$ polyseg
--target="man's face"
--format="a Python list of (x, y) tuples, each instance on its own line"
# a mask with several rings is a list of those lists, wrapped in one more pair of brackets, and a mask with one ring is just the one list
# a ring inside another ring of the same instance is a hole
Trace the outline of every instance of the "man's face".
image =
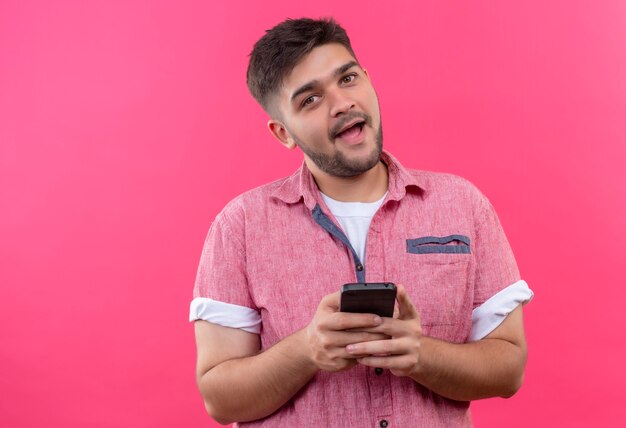
[(358, 64), (352, 55), (342, 45), (333, 43), (316, 47), (303, 59), (283, 81), (283, 86), (277, 97), (277, 105), (280, 112), (281, 120), (272, 122), (278, 123), (279, 136), (275, 129), (270, 128), (285, 145), (292, 148), (296, 145), (304, 152), (308, 166), (312, 163), (327, 174), (340, 177), (356, 176), (370, 169), (378, 163), (382, 147), (382, 129), (379, 105), (375, 91), (366, 72)]

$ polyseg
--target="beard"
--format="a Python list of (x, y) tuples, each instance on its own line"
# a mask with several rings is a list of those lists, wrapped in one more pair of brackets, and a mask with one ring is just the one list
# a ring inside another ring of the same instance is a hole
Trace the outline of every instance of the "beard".
[(339, 177), (352, 177), (357, 176), (373, 168), (380, 160), (383, 139), (382, 120), (379, 124), (378, 131), (375, 137), (375, 144), (373, 150), (367, 158), (363, 159), (349, 159), (343, 152), (337, 151), (331, 154), (318, 152), (303, 144), (301, 140), (292, 134), (294, 140), (303, 153), (311, 159), (320, 170), (332, 176)]

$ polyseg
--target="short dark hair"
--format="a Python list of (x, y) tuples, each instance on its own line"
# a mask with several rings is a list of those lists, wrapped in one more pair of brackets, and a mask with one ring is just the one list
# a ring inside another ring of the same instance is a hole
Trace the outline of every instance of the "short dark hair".
[(255, 44), (250, 56), (247, 72), (247, 85), (252, 95), (269, 114), (271, 99), (279, 90), (286, 75), (290, 73), (300, 60), (318, 46), (330, 43), (337, 43), (343, 45), (350, 53), (356, 59), (346, 32), (333, 18), (322, 18), (318, 20), (306, 18), (287, 19), (266, 32), (264, 36)]

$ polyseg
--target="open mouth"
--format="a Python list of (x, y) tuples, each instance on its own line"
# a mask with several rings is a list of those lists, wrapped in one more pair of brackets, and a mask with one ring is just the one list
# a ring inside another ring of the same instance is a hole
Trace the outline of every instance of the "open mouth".
[(349, 139), (356, 136), (360, 133), (363, 128), (365, 124), (365, 122), (359, 122), (337, 134), (336, 137), (337, 138)]

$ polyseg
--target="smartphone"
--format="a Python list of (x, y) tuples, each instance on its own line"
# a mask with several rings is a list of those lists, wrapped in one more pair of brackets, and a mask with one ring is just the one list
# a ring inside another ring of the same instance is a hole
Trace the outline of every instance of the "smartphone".
[(340, 311), (344, 312), (359, 313), (369, 313), (376, 314), (382, 317), (392, 317), (396, 298), (396, 288), (395, 284), (386, 282), (387, 283), (356, 283), (344, 284), (341, 288)]

